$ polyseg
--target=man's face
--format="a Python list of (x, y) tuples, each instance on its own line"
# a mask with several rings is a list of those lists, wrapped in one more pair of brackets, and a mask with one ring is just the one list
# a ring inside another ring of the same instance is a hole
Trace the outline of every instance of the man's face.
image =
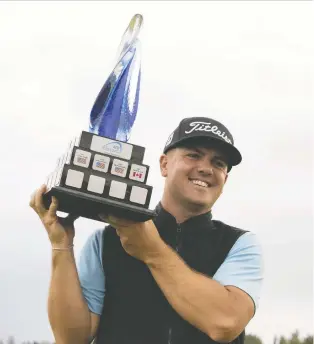
[(217, 149), (200, 146), (185, 148), (176, 148), (169, 151), (166, 155), (162, 155), (160, 159), (160, 164), (162, 176), (166, 177), (165, 190), (165, 195), (173, 202), (177, 202), (187, 207), (193, 207), (211, 209), (213, 205), (222, 193), (223, 187), (227, 179), (227, 172), (228, 168), (225, 156)]

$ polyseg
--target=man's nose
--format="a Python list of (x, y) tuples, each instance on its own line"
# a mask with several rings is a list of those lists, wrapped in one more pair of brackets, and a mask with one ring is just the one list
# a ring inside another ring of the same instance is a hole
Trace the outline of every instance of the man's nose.
[(198, 168), (198, 172), (202, 174), (213, 175), (213, 168), (212, 164), (208, 161), (203, 161), (199, 163)]

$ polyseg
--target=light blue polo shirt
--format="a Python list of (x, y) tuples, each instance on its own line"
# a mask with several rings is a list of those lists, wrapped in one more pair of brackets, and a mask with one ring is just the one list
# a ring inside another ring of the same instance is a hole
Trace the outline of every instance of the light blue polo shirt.
[[(225, 286), (226, 285), (236, 286), (246, 292), (253, 300), (255, 305), (255, 309), (257, 309), (259, 302), (263, 277), (263, 263), (262, 250), (256, 235), (250, 231), (240, 236), (230, 251), (225, 260), (213, 277), (213, 279)], [(101, 316), (105, 291), (105, 277), (102, 264), (102, 233), (104, 229), (94, 231), (87, 240), (80, 254), (77, 266), (79, 278), (83, 294), (87, 302), (90, 311)]]

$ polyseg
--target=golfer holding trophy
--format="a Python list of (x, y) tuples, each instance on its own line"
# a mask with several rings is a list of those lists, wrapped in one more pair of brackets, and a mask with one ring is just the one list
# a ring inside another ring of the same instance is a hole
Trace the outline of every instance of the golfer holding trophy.
[[(212, 207), (221, 195), (232, 168), (240, 163), (242, 158), (229, 131), (222, 123), (207, 117), (183, 118), (176, 128), (171, 128), (159, 160), (161, 174), (165, 181), (164, 191), (161, 199), (153, 211), (149, 209), (152, 187), (146, 184), (149, 170), (143, 159), (145, 148), (128, 142), (131, 130), (135, 120), (138, 106), (141, 73), (139, 32), (142, 24), (142, 15), (134, 15), (122, 39), (115, 67), (100, 92), (91, 111), (89, 129), (73, 139), (45, 183), (31, 198), (30, 205), (39, 216), (48, 234), (52, 248), (52, 271), (48, 301), (49, 321), (57, 344), (84, 344), (94, 342), (98, 344), (167, 344), (244, 343), (245, 328), (257, 311), (263, 274), (262, 251), (254, 233), (212, 219)], [(79, 216), (105, 222), (105, 226), (91, 234), (80, 253), (80, 259), (76, 263), (74, 253), (74, 222)], [(68, 213), (66, 218), (57, 217), (58, 210)]]

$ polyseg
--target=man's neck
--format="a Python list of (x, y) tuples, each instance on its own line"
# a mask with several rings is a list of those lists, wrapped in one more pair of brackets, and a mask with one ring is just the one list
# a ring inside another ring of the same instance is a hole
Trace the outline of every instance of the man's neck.
[(164, 209), (173, 216), (175, 217), (177, 223), (179, 224), (184, 222), (190, 218), (203, 214), (204, 214), (210, 211), (210, 208), (208, 207), (201, 206), (189, 204), (184, 204), (182, 201), (179, 205), (175, 200), (168, 199), (164, 194), (161, 200), (161, 204)]

